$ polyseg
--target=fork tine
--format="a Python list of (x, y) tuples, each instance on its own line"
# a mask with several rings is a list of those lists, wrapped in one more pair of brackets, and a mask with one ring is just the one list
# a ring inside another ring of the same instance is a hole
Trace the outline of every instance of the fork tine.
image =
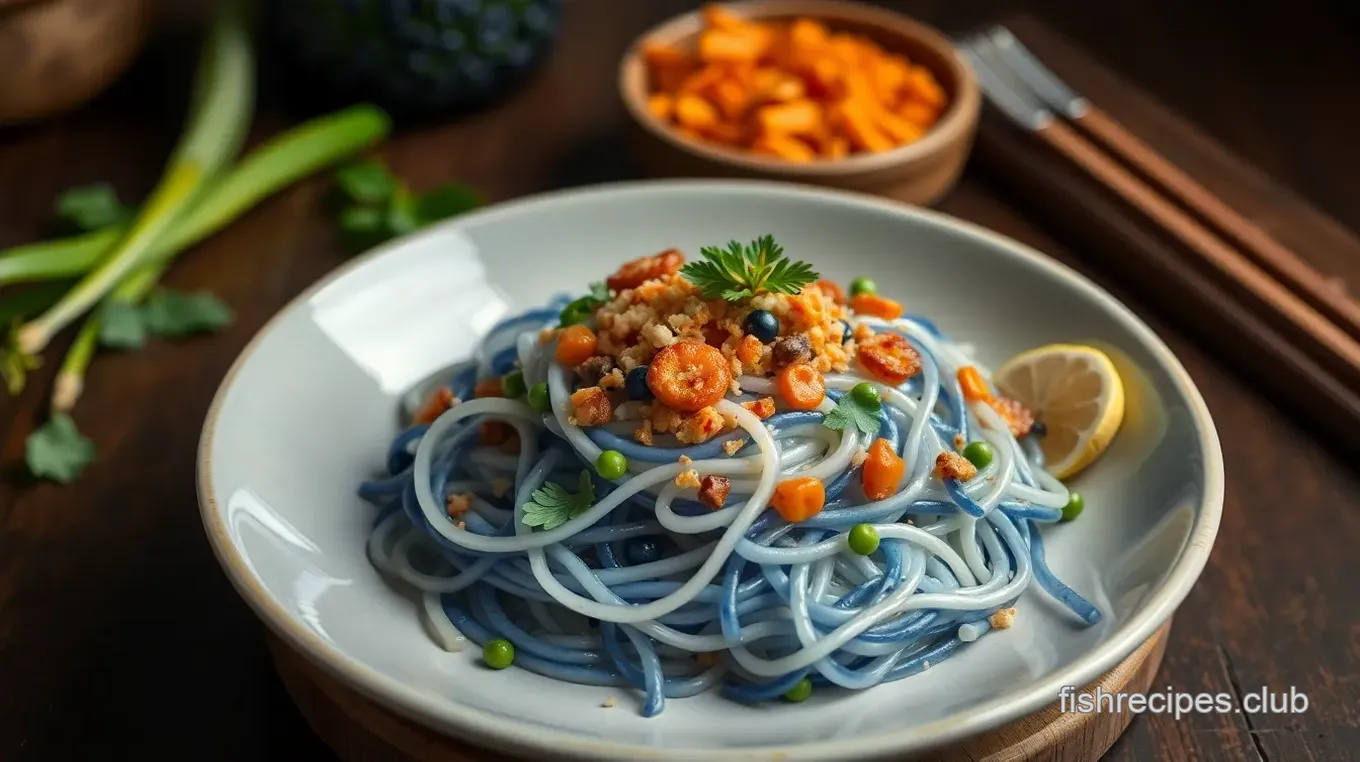
[(988, 31), (987, 36), (1001, 61), (1008, 67), (1038, 96), (1051, 108), (1069, 118), (1076, 119), (1084, 115), (1089, 107), (1089, 102), (1075, 92), (1039, 61), (1005, 26), (996, 25)]
[(1026, 93), (1007, 84), (983, 57), (982, 49), (991, 47), (991, 43), (981, 37), (956, 43), (957, 50), (967, 61), (977, 77), (979, 85), (990, 102), (1009, 118), (1025, 129), (1033, 131), (1047, 126), (1052, 120), (1052, 115), (1043, 105), (1028, 98)]

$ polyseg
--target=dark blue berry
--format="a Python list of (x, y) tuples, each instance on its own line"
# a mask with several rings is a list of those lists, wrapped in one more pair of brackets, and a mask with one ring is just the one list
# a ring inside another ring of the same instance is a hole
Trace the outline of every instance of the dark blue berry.
[(850, 325), (847, 321), (842, 321), (843, 329), (842, 344), (846, 344), (849, 343), (852, 337), (852, 329)]
[(625, 555), (631, 565), (639, 565), (654, 562), (660, 558), (660, 548), (655, 540), (648, 538), (638, 538), (627, 542), (625, 548)]
[(1032, 436), (1041, 438), (1045, 436), (1047, 432), (1046, 426), (1041, 421), (1035, 421), (1032, 425), (1029, 433)]
[(629, 398), (635, 400), (647, 400), (652, 398), (653, 394), (647, 383), (648, 366), (644, 365), (629, 371), (625, 378), (625, 391)]
[(779, 321), (770, 311), (757, 309), (749, 313), (744, 323), (744, 328), (746, 333), (754, 336), (763, 343), (773, 341), (779, 332)]

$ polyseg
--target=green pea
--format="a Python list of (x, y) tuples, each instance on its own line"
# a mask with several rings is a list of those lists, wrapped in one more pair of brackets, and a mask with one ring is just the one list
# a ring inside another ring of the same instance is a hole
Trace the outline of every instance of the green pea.
[(978, 440), (969, 443), (964, 449), (962, 453), (964, 457), (979, 469), (983, 469), (992, 463), (995, 454), (991, 445), (985, 441)]
[(613, 480), (621, 477), (627, 472), (627, 458), (621, 453), (614, 450), (606, 450), (599, 455), (596, 461), (596, 469), (600, 476), (606, 479)]
[(854, 386), (850, 392), (851, 396), (855, 403), (870, 410), (877, 411), (881, 409), (881, 399), (878, 390), (873, 384), (867, 382), (863, 382)]
[(502, 390), (505, 397), (512, 399), (516, 399), (526, 394), (527, 390), (524, 376), (522, 370), (514, 370), (504, 376), (502, 380)]
[(498, 670), (508, 668), (514, 662), (515, 650), (513, 644), (504, 639), (492, 639), (487, 642), (483, 649), (483, 660), (488, 667)]
[(784, 694), (784, 698), (788, 701), (796, 703), (804, 701), (811, 696), (812, 690), (812, 685), (809, 679), (803, 678), (792, 688)]
[(874, 527), (868, 524), (861, 523), (853, 526), (848, 535), (848, 546), (854, 553), (865, 556), (871, 555), (879, 548), (880, 542), (879, 534)]
[(1084, 509), (1084, 499), (1082, 495), (1075, 491), (1069, 491), (1069, 502), (1063, 507), (1062, 512), (1061, 520), (1065, 522), (1073, 520), (1079, 516)]
[(861, 276), (854, 279), (850, 285), (850, 291), (851, 295), (866, 294), (872, 294), (876, 293), (876, 282), (869, 278)]
[(528, 401), (532, 409), (540, 413), (545, 413), (549, 412), (551, 405), (550, 396), (548, 390), (548, 386), (546, 382), (538, 382), (528, 389)]
[(600, 302), (592, 297), (587, 296), (575, 300), (564, 307), (559, 316), (559, 325), (565, 327), (585, 322), (589, 319)]

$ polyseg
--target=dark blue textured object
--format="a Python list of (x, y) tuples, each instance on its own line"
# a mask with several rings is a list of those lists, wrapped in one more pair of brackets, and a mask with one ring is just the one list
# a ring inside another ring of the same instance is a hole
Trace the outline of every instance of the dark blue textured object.
[(629, 371), (625, 378), (625, 391), (628, 397), (633, 400), (649, 400), (654, 396), (647, 383), (647, 377), (649, 366), (643, 365)]
[(744, 328), (747, 334), (754, 336), (763, 343), (772, 342), (779, 332), (779, 323), (777, 317), (767, 310), (756, 309), (749, 313), (744, 322)]
[(272, 17), (270, 28), (277, 50), (297, 76), (296, 84), (315, 95), (324, 92), (338, 99), (368, 101), (397, 113), (422, 114), (483, 104), (506, 92), (535, 69), (551, 49), (557, 37), (563, 0), (291, 0), (266, 4)]

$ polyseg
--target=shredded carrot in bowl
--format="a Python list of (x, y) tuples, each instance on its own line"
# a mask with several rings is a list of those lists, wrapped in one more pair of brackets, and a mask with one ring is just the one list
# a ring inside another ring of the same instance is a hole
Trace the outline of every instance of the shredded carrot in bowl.
[(795, 162), (836, 159), (855, 154), (886, 151), (917, 141), (931, 129), (947, 106), (947, 96), (931, 71), (863, 36), (829, 29), (822, 21), (806, 18), (772, 21), (741, 18), (717, 4), (703, 8), (704, 27), (692, 49), (645, 43), (642, 50), (648, 73), (648, 112), (686, 136)]

